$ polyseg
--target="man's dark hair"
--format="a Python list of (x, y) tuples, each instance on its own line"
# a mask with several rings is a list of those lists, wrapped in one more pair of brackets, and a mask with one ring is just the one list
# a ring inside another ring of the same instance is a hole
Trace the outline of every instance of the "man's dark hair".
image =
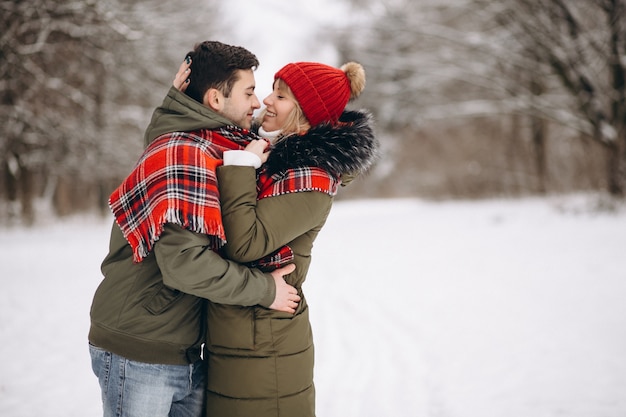
[(185, 93), (202, 104), (204, 95), (210, 88), (218, 89), (225, 97), (229, 97), (233, 86), (238, 79), (237, 70), (256, 70), (259, 64), (257, 57), (245, 48), (241, 47), (228, 45), (215, 41), (205, 41), (195, 45), (194, 50), (187, 54), (192, 60), (190, 82)]

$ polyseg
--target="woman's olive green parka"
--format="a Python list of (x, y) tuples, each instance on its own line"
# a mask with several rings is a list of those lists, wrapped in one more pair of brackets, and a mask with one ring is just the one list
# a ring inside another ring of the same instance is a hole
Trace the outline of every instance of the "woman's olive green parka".
[[(307, 301), (302, 291), (311, 261), (314, 242), (325, 223), (332, 207), (333, 196), (319, 191), (305, 191), (257, 199), (256, 173), (253, 167), (223, 166), (218, 169), (218, 180), (224, 225), (227, 238), (226, 252), (228, 258), (241, 262), (253, 261), (285, 245), (290, 246), (294, 253), (295, 271), (286, 277), (287, 282), (297, 288), (302, 298), (294, 315), (270, 310), (260, 306), (248, 307), (229, 306), (213, 303), (208, 304), (205, 357), (208, 361), (207, 402), (207, 415), (214, 417), (309, 417), (315, 416), (315, 390), (313, 380), (314, 348)], [(345, 112), (340, 126), (323, 125), (312, 129), (303, 136), (291, 137), (274, 145), (267, 164), (270, 173), (280, 174), (291, 168), (318, 166), (335, 176), (352, 177), (367, 170), (377, 156), (378, 143), (373, 134), (371, 118), (366, 112)], [(315, 277), (319, 279), (332, 279), (332, 277)]]

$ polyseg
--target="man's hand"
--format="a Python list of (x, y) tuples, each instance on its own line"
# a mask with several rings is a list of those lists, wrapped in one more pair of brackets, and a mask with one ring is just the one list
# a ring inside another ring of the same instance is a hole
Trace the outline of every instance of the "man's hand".
[(297, 289), (286, 283), (282, 276), (287, 275), (295, 270), (295, 264), (289, 264), (287, 266), (277, 269), (271, 273), (275, 281), (276, 287), (276, 295), (273, 303), (270, 305), (270, 309), (272, 309), (289, 313), (294, 314), (297, 306), (301, 298), (297, 293)]

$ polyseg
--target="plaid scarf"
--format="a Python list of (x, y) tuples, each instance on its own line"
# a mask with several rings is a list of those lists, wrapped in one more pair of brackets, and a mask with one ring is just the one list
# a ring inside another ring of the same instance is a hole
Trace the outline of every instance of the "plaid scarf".
[[(227, 126), (216, 130), (205, 129), (189, 133), (177, 132), (163, 135), (153, 141), (145, 151), (132, 172), (110, 196), (109, 204), (119, 226), (133, 250), (133, 260), (140, 263), (150, 252), (162, 233), (164, 224), (170, 222), (197, 233), (209, 235), (214, 250), (219, 251), (226, 241), (222, 223), (215, 169), (222, 164), (223, 151), (243, 149), (255, 135), (249, 131), (232, 126)], [(313, 167), (294, 168), (269, 176), (261, 170), (257, 183), (258, 199), (295, 192), (310, 191), (324, 192), (332, 196), (336, 194), (339, 181), (321, 169)], [(290, 247), (285, 245), (273, 253), (247, 265), (265, 271), (272, 271), (293, 261), (294, 255)]]
[(209, 235), (213, 249), (219, 248), (226, 242), (222, 222), (215, 169), (222, 164), (222, 155), (225, 150), (243, 149), (253, 136), (249, 131), (231, 126), (227, 126), (220, 129), (212, 130), (204, 129), (188, 133), (178, 132), (163, 135), (153, 141), (146, 149), (132, 172), (110, 196), (109, 204), (119, 226), (133, 250), (133, 258), (135, 262), (140, 262), (149, 254), (162, 232), (164, 223), (173, 223), (194, 232)]
[(332, 196), (336, 195), (340, 182), (339, 178), (334, 177), (324, 170), (316, 167), (299, 167), (293, 168), (269, 176), (265, 170), (261, 170), (258, 176), (257, 183), (257, 189), (258, 199), (286, 194), (290, 193), (308, 191), (318, 191)]

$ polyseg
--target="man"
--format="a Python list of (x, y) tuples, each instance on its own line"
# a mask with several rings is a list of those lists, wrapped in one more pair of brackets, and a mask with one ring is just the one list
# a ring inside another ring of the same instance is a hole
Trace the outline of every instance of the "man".
[(204, 334), (205, 299), (224, 304), (259, 305), (293, 314), (300, 298), (294, 288), (286, 284), (282, 277), (295, 269), (291, 265), (267, 274), (223, 259), (215, 252), (224, 242), (215, 172), (225, 149), (243, 149), (248, 140), (247, 131), (254, 111), (261, 106), (255, 94), (254, 70), (258, 65), (258, 59), (246, 49), (215, 42), (202, 42), (188, 54), (192, 61), (193, 76), (185, 95), (172, 87), (161, 107), (156, 110), (146, 133), (147, 148), (133, 171), (111, 196), (110, 204), (116, 220), (111, 233), (109, 252), (100, 267), (105, 277), (96, 292), (91, 309), (90, 348), (94, 373), (98, 376), (102, 392), (104, 416), (201, 416), (204, 391), (204, 372), (200, 355)]

